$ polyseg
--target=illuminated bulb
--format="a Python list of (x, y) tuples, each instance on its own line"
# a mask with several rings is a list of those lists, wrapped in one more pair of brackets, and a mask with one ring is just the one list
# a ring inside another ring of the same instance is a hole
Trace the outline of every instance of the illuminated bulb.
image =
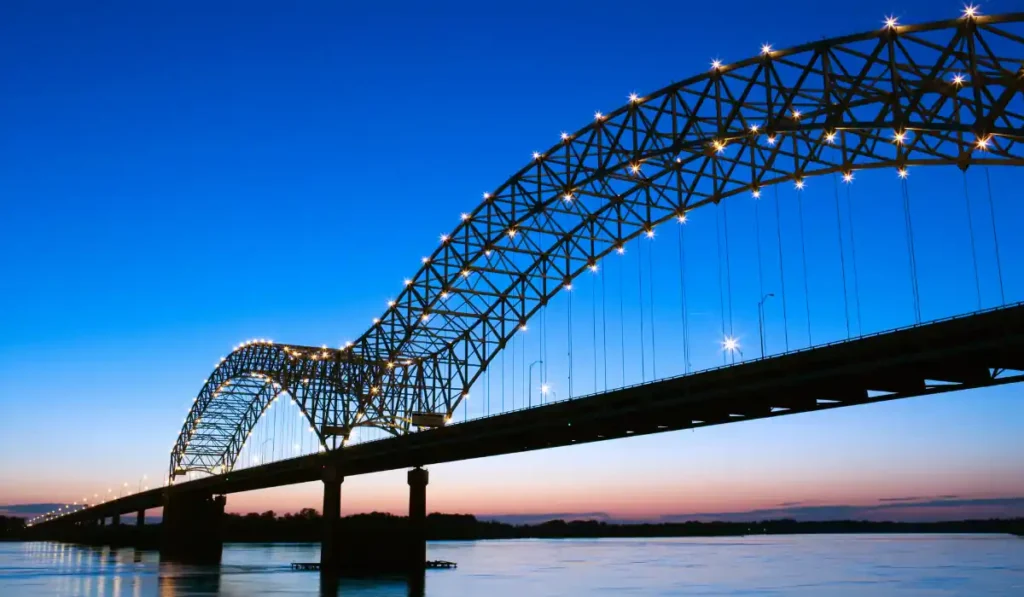
[(440, 237), (441, 243), (446, 243), (448, 242), (450, 237), (446, 234), (442, 234)]
[(573, 199), (573, 194), (571, 193), (566, 193), (563, 195), (563, 199), (567, 202), (571, 202)]
[(516, 229), (512, 228), (510, 228), (507, 232), (507, 233), (510, 238), (514, 238), (515, 237), (517, 233)]
[(638, 95), (634, 92), (629, 94), (628, 98), (631, 103), (637, 103), (640, 99)]
[(769, 145), (774, 146), (776, 142), (776, 136), (772, 135), (767, 138)]
[(891, 29), (895, 29), (898, 25), (898, 21), (896, 17), (890, 14), (884, 21), (886, 28)]
[(541, 158), (541, 154), (540, 153), (535, 151), (532, 155), (534, 160), (538, 160)]
[(405, 279), (404, 281), (404, 285), (406, 286), (410, 286), (412, 284), (412, 280), (410, 279)]
[(468, 278), (471, 272), (467, 269), (465, 269), (460, 272), (461, 274), (464, 278)]
[(541, 385), (540, 389), (541, 393), (546, 395), (550, 390), (550, 386), (546, 383)]
[(711, 62), (711, 66), (713, 70), (718, 70), (721, 68), (722, 64), (720, 60), (716, 59)]
[(842, 177), (844, 182), (847, 183), (852, 183), (854, 179), (854, 176), (852, 172), (845, 172)]
[(898, 174), (899, 178), (904, 179), (906, 179), (909, 175), (909, 171), (905, 168), (901, 168), (899, 169), (898, 170)]
[(598, 267), (597, 264), (593, 264), (589, 265), (589, 267), (590, 270), (595, 273), (598, 271)]
[(603, 119), (604, 117), (601, 111), (596, 111), (594, 115), (595, 120), (599, 121)]
[(460, 215), (462, 221), (466, 221), (470, 219), (470, 215), (467, 213), (462, 213), (461, 216)]
[(378, 319), (380, 318), (373, 318), (372, 322), (374, 323), (372, 324), (378, 324), (380, 320)]
[(567, 141), (570, 139), (570, 135), (568, 133), (564, 132), (562, 132), (560, 136), (563, 141)]
[(682, 224), (687, 222), (687, 217), (685, 213), (684, 213), (677, 215), (677, 221)]
[(803, 180), (798, 178), (795, 182), (795, 186), (798, 190), (802, 190), (804, 188), (805, 184)]
[(984, 151), (988, 149), (991, 137), (989, 135), (984, 137), (978, 137), (975, 144), (978, 149)]
[(753, 198), (758, 199), (761, 197), (761, 191), (758, 189), (753, 189), (752, 194)]
[(572, 284), (567, 282), (564, 286), (565, 290), (570, 291), (572, 290)]
[(731, 352), (739, 350), (739, 342), (737, 338), (727, 336), (724, 340), (722, 344), (725, 350)]
[(793, 119), (798, 120), (801, 116), (802, 115), (800, 111), (796, 109), (795, 109), (793, 110), (792, 111), (792, 115)]
[(484, 192), (483, 195), (483, 199), (487, 200), (491, 198), (491, 194), (486, 192)]
[(389, 361), (386, 365), (388, 369), (393, 369), (395, 365), (394, 364), (394, 363)]
[(759, 126), (755, 124), (749, 126), (749, 128), (752, 133), (757, 133), (759, 130)]
[(952, 83), (957, 86), (961, 86), (964, 84), (965, 78), (962, 74), (958, 73), (952, 77)]
[(524, 323), (519, 327), (520, 331), (526, 332), (527, 330), (528, 329), (526, 324)]
[(439, 295), (442, 300), (446, 300), (448, 298), (449, 294), (448, 292), (443, 292)]
[(834, 143), (836, 137), (836, 133), (834, 131), (826, 134), (825, 137), (826, 142), (831, 143), (829, 144)]
[(906, 131), (894, 131), (893, 140), (896, 144), (901, 144), (905, 141), (906, 137)]
[(652, 229), (647, 229), (645, 233), (648, 239), (649, 238), (654, 238), (656, 232)]
[(962, 14), (964, 18), (972, 19), (981, 13), (979, 9), (976, 5), (965, 5)]
[(726, 145), (724, 142), (717, 140), (713, 140), (712, 144), (717, 153), (720, 154), (724, 153), (724, 150)]
[(428, 264), (430, 261), (431, 260), (427, 257), (423, 257), (422, 256), (421, 261), (424, 264)]
[(621, 255), (625, 253), (625, 249), (624, 246), (621, 245), (616, 248), (616, 252)]
[(638, 174), (640, 171), (640, 164), (638, 163), (632, 163), (634, 164), (630, 164), (630, 169), (633, 174)]
[(764, 55), (769, 55), (772, 51), (772, 46), (769, 44), (763, 44), (761, 47), (761, 53)]
[(396, 305), (396, 301), (392, 300), (389, 300), (386, 304), (390, 307), (394, 307)]

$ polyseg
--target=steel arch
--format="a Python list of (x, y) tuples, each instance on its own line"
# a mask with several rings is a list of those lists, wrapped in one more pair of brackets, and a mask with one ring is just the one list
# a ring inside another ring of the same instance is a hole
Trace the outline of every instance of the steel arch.
[[(759, 56), (712, 69), (644, 97), (631, 96), (629, 103), (563, 138), (491, 193), (446, 236), (386, 312), (357, 341), (339, 350), (292, 348), (304, 352), (300, 362), (281, 362), (274, 375), (288, 375), (313, 355), (336, 364), (335, 389), (343, 408), (329, 409), (313, 424), (347, 433), (355, 424), (379, 425), (397, 434), (409, 431), (409, 411), (452, 413), (471, 385), (521, 325), (582, 272), (625, 242), (697, 207), (776, 184), (837, 172), (923, 165), (1024, 165), (1024, 12), (997, 16), (975, 16), (915, 26), (897, 26), (776, 51), (766, 47)], [(184, 453), (182, 438), (189, 430), (188, 419), (172, 456), (172, 474)]]

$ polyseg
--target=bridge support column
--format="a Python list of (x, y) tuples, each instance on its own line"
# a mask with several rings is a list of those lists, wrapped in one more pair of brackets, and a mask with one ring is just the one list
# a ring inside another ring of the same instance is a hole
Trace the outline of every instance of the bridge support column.
[(98, 526), (102, 527), (105, 526), (105, 517), (102, 517), (98, 519)]
[(343, 476), (339, 474), (335, 466), (326, 466), (323, 470), (322, 480), (324, 485), (323, 496), (321, 554), (321, 571), (328, 574), (335, 574), (339, 572), (342, 566), (340, 548), (341, 543), (340, 530), (340, 518), (341, 486), (344, 480)]
[(410, 489), (409, 508), (408, 564), (410, 573), (424, 569), (426, 560), (426, 489), (429, 479), (428, 470), (418, 467), (408, 472), (407, 478)]
[(145, 509), (141, 509), (137, 511), (136, 522), (136, 526), (141, 527), (145, 525)]
[(117, 527), (120, 525), (120, 513), (115, 513), (112, 517), (112, 526)]
[(222, 536), (223, 517), (226, 500), (225, 496), (215, 496), (207, 494), (169, 493), (165, 497), (160, 554), (161, 560), (172, 561), (189, 564), (210, 565), (220, 564), (223, 541)]

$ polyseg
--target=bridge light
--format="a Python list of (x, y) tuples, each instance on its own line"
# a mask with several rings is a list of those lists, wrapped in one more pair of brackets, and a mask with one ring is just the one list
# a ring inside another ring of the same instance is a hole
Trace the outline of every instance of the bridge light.
[(595, 120), (600, 121), (604, 119), (604, 115), (600, 111), (596, 111), (594, 115)]
[(409, 286), (412, 284), (412, 280), (407, 278), (405, 279), (404, 280), (404, 284), (405, 286)]
[(646, 237), (652, 239), (655, 237), (655, 232), (652, 228), (648, 228), (645, 232)]
[(798, 190), (803, 190), (805, 186), (805, 183), (803, 179), (799, 178), (795, 180), (795, 188)]
[(460, 216), (460, 217), (462, 221), (466, 221), (470, 219), (470, 215), (467, 213), (462, 213)]
[(749, 129), (751, 133), (758, 133), (760, 127), (756, 124), (751, 124), (753, 125), (750, 125)]
[(973, 5), (965, 5), (962, 14), (964, 18), (968, 19), (972, 19), (980, 14), (980, 10), (978, 6), (971, 4)]
[(449, 294), (447, 291), (443, 291), (440, 295), (440, 297), (442, 300), (446, 300), (448, 298)]
[(527, 323), (523, 323), (519, 326), (519, 330), (523, 332), (525, 332), (529, 329), (528, 328), (526, 324)]
[(549, 393), (550, 389), (550, 386), (546, 383), (545, 383), (541, 385), (540, 390), (541, 394), (545, 395)]
[(392, 300), (388, 300), (387, 303), (388, 307), (395, 307), (396, 303), (396, 301)]
[(902, 167), (898, 169), (898, 175), (900, 179), (905, 179), (909, 176), (909, 172), (908, 171), (905, 167)]
[(425, 322), (429, 320), (430, 316), (429, 314), (425, 312), (421, 316), (421, 320)]
[(769, 44), (762, 44), (761, 49), (761, 51), (762, 55), (766, 55), (766, 56), (771, 54), (773, 50), (771, 45)]
[(564, 285), (564, 289), (567, 291), (571, 291), (572, 290), (572, 286), (571, 282), (566, 282)]
[(894, 131), (893, 138), (894, 143), (899, 144), (897, 145), (903, 144), (906, 139), (907, 133), (904, 131)]
[(562, 133), (561, 131), (560, 137), (563, 141), (567, 141), (571, 138), (569, 134), (563, 131)]
[(981, 136), (976, 139), (975, 145), (978, 149), (983, 151), (988, 150), (990, 141), (992, 136)]
[(635, 163), (631, 163), (629, 167), (630, 171), (634, 174), (639, 174), (640, 172), (640, 167), (641, 167), (639, 162)]
[(640, 101), (640, 97), (634, 92), (633, 92), (629, 94), (628, 98), (631, 104), (632, 103), (637, 103)]
[(800, 119), (802, 115), (801, 111), (797, 109), (793, 109), (792, 112), (792, 117), (795, 121)]
[(471, 272), (469, 269), (463, 269), (461, 272), (462, 277), (467, 278), (470, 276)]
[(448, 234), (443, 234), (439, 237), (442, 244), (443, 244), (448, 242), (450, 238)]
[(507, 232), (509, 238), (515, 238), (517, 232), (515, 228), (510, 228)]
[(616, 252), (620, 255), (624, 254), (625, 252), (625, 248), (624, 246), (620, 244), (617, 248), (616, 246)]
[(711, 66), (713, 70), (717, 70), (721, 69), (722, 65), (721, 61), (717, 59), (716, 59), (711, 62)]
[(568, 202), (572, 201), (574, 197), (572, 193), (570, 192), (566, 192), (563, 196), (564, 201)]
[(740, 345), (738, 339), (730, 336), (726, 336), (722, 344), (724, 350), (730, 352), (734, 352), (740, 350)]
[(774, 135), (770, 135), (767, 139), (768, 143), (770, 146), (774, 146), (776, 142), (776, 138)]
[(595, 262), (595, 264), (591, 264), (588, 266), (591, 272), (596, 273), (598, 272), (598, 266)]
[(534, 151), (532, 155), (533, 159), (536, 160), (540, 160), (542, 156), (542, 154), (538, 152)]
[(825, 138), (826, 142), (830, 144), (834, 143), (836, 137), (836, 133), (835, 131), (831, 131), (831, 132), (826, 133)]
[(713, 140), (712, 145), (715, 150), (717, 154), (723, 154), (726, 146), (725, 142), (718, 140)]
[(842, 178), (845, 183), (852, 183), (854, 179), (854, 174), (851, 172), (844, 172)]
[(895, 29), (898, 25), (898, 19), (893, 15), (889, 15), (884, 21), (886, 29)]
[(684, 213), (679, 213), (676, 217), (677, 221), (681, 224), (683, 224), (687, 222), (687, 215)]
[(761, 192), (760, 190), (755, 188), (752, 192), (752, 195), (754, 199), (759, 199), (761, 196)]
[(484, 192), (483, 194), (483, 198), (484, 200), (488, 200), (491, 198), (491, 194), (487, 192)]
[(373, 318), (372, 321), (373, 324), (378, 324), (380, 321), (380, 319), (378, 318)]
[(956, 73), (952, 78), (952, 84), (959, 87), (964, 84), (965, 78), (962, 74)]

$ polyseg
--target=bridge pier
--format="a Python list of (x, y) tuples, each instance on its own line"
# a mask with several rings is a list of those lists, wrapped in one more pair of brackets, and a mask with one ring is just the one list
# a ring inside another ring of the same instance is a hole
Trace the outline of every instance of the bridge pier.
[(115, 513), (112, 517), (112, 526), (116, 528), (116, 527), (120, 526), (120, 513)]
[(137, 511), (136, 522), (136, 526), (141, 527), (145, 525), (145, 509), (141, 509)]
[(409, 573), (424, 569), (426, 560), (426, 489), (429, 479), (428, 471), (420, 467), (408, 471), (407, 480), (410, 488), (408, 530), (408, 544), (407, 548), (408, 560)]
[(209, 565), (220, 564), (223, 543), (222, 526), (226, 497), (207, 494), (167, 492), (164, 505), (160, 554), (161, 560), (190, 564)]
[(323, 496), (321, 554), (321, 570), (329, 574), (335, 574), (339, 572), (342, 566), (340, 548), (341, 543), (340, 530), (340, 514), (341, 486), (345, 478), (337, 472), (337, 468), (333, 466), (325, 466), (323, 470), (322, 479), (324, 487)]

